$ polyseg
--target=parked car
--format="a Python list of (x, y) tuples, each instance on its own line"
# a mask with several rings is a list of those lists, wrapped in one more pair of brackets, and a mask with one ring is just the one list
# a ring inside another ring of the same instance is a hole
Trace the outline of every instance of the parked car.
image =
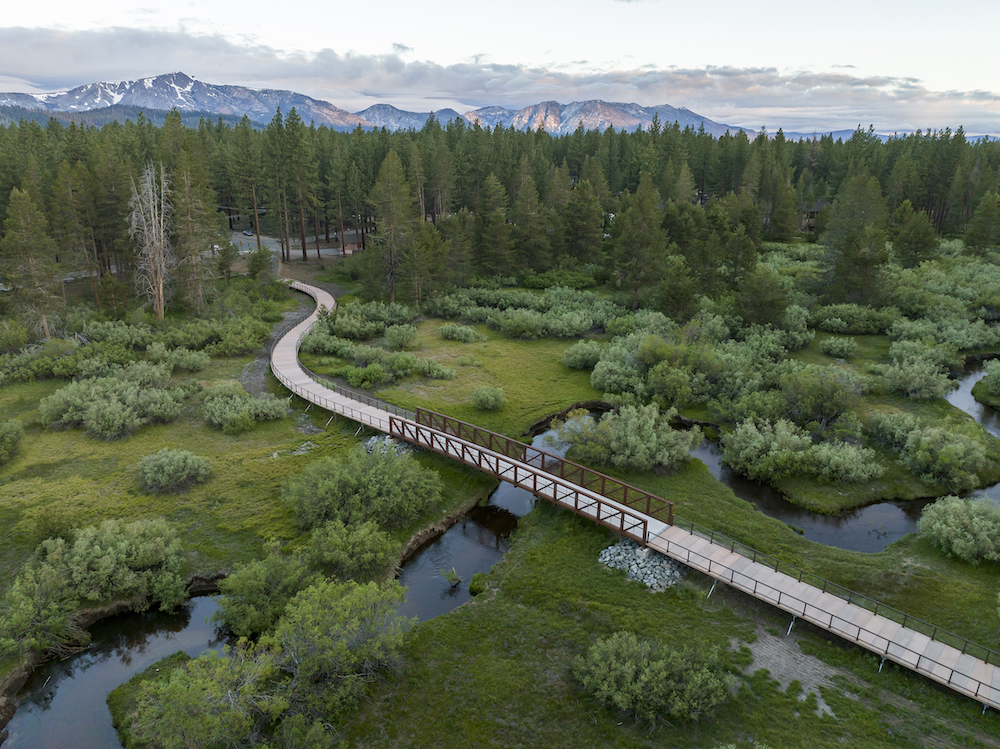
[(249, 237), (255, 236), (253, 232), (249, 230), (244, 230), (243, 229), (242, 234)]

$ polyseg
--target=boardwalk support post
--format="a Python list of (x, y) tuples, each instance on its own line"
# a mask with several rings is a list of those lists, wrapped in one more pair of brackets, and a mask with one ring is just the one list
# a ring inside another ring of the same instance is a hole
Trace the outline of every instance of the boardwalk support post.
[(364, 426), (362, 423), (361, 427), (360, 425), (354, 436), (357, 437), (361, 432), (364, 428)]
[(786, 632), (786, 637), (789, 635), (797, 619), (797, 615), (793, 615), (792, 619)]
[(337, 414), (335, 413), (334, 413), (327, 422), (324, 428), (329, 427), (330, 423), (336, 419)]
[(715, 589), (718, 581), (716, 580), (715, 580), (706, 598), (706, 600), (711, 597), (711, 596)]
[(883, 667), (886, 660), (887, 659), (883, 656), (880, 663), (879, 667), (878, 672), (881, 673)]

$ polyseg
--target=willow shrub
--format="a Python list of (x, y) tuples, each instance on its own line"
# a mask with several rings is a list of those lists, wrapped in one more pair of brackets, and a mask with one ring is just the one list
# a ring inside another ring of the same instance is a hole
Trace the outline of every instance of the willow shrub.
[(283, 417), (286, 412), (286, 404), (269, 394), (263, 397), (255, 398), (245, 391), (238, 382), (224, 382), (210, 388), (205, 392), (203, 411), (206, 421), (213, 427), (220, 429), (226, 434), (239, 434), (252, 428), (257, 421), (274, 420)]
[(480, 386), (475, 389), (472, 395), (472, 402), (474, 407), (479, 410), (488, 411), (500, 410), (505, 406), (507, 402), (505, 394), (502, 388), (489, 386)]
[(977, 565), (982, 561), (1000, 562), (1000, 506), (987, 499), (976, 499), (947, 496), (924, 508), (917, 529), (948, 554)]
[(360, 525), (371, 519), (384, 528), (397, 527), (411, 521), (439, 499), (442, 483), (436, 472), (424, 468), (409, 455), (398, 456), (393, 448), (376, 448), (370, 453), (360, 450), (353, 452), (345, 462), (328, 457), (310, 463), (302, 473), (290, 481), (283, 489), (283, 498), (289, 503), (300, 526), (306, 529), (317, 528), (335, 519), (347, 525)]
[(677, 410), (672, 408), (663, 413), (654, 403), (643, 406), (624, 405), (596, 421), (583, 409), (570, 412), (565, 422), (554, 422), (553, 426), (557, 429), (557, 441), (570, 444), (574, 458), (586, 463), (606, 464), (633, 470), (672, 470), (688, 457), (691, 450), (701, 443), (703, 436), (697, 427), (690, 430), (674, 430), (669, 422), (677, 417)]
[(186, 450), (174, 450), (165, 447), (156, 453), (143, 457), (139, 462), (139, 471), (145, 488), (152, 492), (180, 492), (196, 484), (205, 482), (211, 474), (211, 464), (205, 459)]
[(607, 706), (653, 724), (663, 720), (673, 722), (694, 721), (706, 716), (728, 699), (732, 677), (726, 673), (717, 652), (705, 654), (670, 649), (658, 641), (640, 638), (629, 632), (617, 632), (609, 637), (597, 640), (584, 656), (577, 656), (573, 663), (573, 673), (588, 693)]
[(384, 575), (394, 564), (398, 550), (396, 544), (371, 520), (358, 525), (346, 525), (339, 520), (335, 519), (314, 530), (311, 535), (306, 555), (312, 565), (337, 578), (362, 580), (375, 579)]
[(886, 468), (877, 461), (874, 450), (849, 443), (836, 441), (815, 443), (806, 431), (787, 420), (781, 419), (773, 423), (765, 420), (747, 419), (738, 425), (736, 429), (722, 437), (723, 460), (735, 471), (755, 481), (770, 482), (794, 475), (809, 475), (828, 482), (839, 481), (852, 482), (872, 480), (882, 475)]
[(18, 445), (23, 435), (23, 427), (21, 421), (14, 419), (0, 422), (0, 466), (7, 462), (14, 456)]
[(60, 537), (45, 539), (36, 549), (34, 555), (0, 600), (0, 654), (22, 657), (32, 651), (62, 653), (86, 641), (86, 634), (75, 625), (73, 613), (76, 608), (116, 600), (129, 601), (133, 609), (143, 611), (156, 601), (164, 611), (174, 608), (186, 599), (186, 590), (180, 571), (182, 561), (180, 543), (174, 530), (162, 518), (124, 524), (109, 519), (100, 525), (74, 530), (69, 540)]
[(125, 368), (116, 370), (108, 376), (79, 380), (69, 384), (42, 400), (39, 405), (41, 423), (55, 427), (83, 427), (91, 436), (108, 440), (125, 438), (145, 424), (172, 421), (178, 416), (184, 392), (178, 389), (168, 390), (162, 387), (171, 373), (166, 364), (155, 365), (145, 362), (135, 362)]
[(310, 570), (299, 557), (281, 556), (276, 545), (271, 545), (266, 557), (241, 566), (218, 584), (221, 595), (217, 610), (211, 619), (238, 637), (255, 637), (271, 630), (282, 614), (288, 602), (297, 594), (319, 580), (320, 576)]

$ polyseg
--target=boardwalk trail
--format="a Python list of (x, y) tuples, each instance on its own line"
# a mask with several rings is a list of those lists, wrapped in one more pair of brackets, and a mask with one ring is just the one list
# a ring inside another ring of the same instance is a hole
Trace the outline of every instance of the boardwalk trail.
[(293, 393), (318, 406), (369, 427), (435, 451), (500, 478), (614, 530), (729, 585), (860, 646), (996, 710), (1000, 704), (1000, 653), (996, 652), (715, 533), (675, 517), (671, 503), (586, 468), (489, 431), (428, 411), (411, 412), (323, 381), (298, 363), (298, 344), (317, 319), (321, 309), (332, 310), (337, 303), (327, 291), (295, 281), (290, 286), (315, 298), (318, 310), (282, 336), (271, 351), (271, 372)]

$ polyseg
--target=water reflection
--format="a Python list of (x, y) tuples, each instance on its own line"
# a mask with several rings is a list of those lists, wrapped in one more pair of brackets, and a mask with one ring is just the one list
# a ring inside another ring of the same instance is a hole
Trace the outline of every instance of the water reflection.
[(918, 500), (882, 502), (835, 516), (822, 515), (793, 504), (769, 486), (755, 483), (737, 474), (722, 462), (720, 449), (717, 443), (707, 441), (691, 454), (703, 462), (715, 478), (728, 486), (739, 497), (753, 504), (765, 514), (802, 530), (806, 539), (847, 550), (871, 553), (881, 551), (888, 545), (908, 534), (914, 532), (923, 507), (932, 500)]
[(214, 597), (193, 598), (175, 614), (151, 613), (116, 616), (91, 627), (92, 643), (88, 649), (66, 660), (49, 662), (37, 669), (17, 698), (22, 702), (8, 726), (9, 738), (3, 745), (5, 749), (29, 748), (34, 749), (117, 749), (121, 747), (105, 701), (111, 690), (160, 659), (180, 651), (194, 657), (207, 650), (220, 650), (225, 641), (206, 620), (218, 608)]
[[(958, 387), (946, 396), (946, 400), (952, 405), (970, 415), (990, 434), (995, 437), (1000, 438), (1000, 414), (994, 409), (977, 402), (971, 392), (975, 384), (985, 377), (986, 373), (981, 367), (976, 366), (967, 370), (965, 375), (960, 379)], [(971, 496), (988, 498), (996, 502), (1000, 502), (1000, 483), (973, 492)]]

